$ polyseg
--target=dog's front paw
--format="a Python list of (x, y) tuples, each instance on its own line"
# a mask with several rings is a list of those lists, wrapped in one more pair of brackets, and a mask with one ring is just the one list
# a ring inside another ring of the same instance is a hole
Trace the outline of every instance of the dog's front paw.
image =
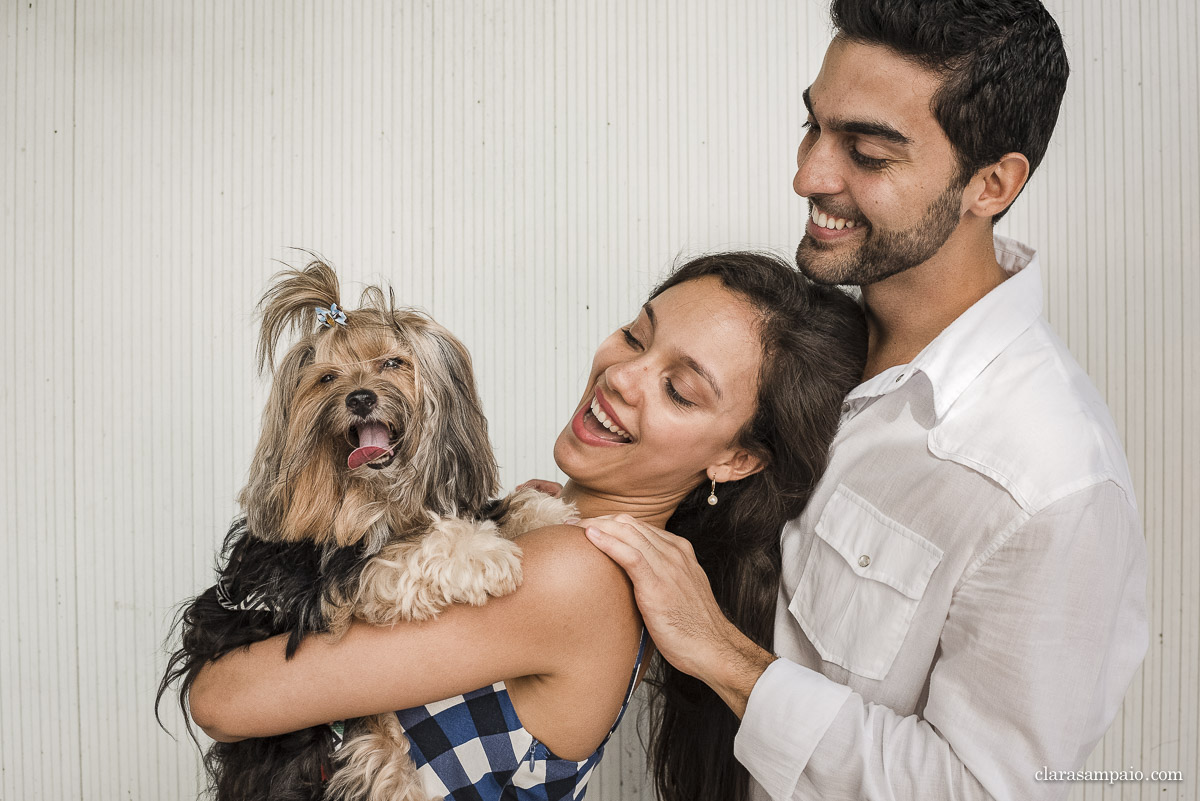
[(502, 536), (508, 539), (513, 539), (528, 532), (542, 527), (563, 524), (569, 519), (577, 517), (578, 513), (574, 505), (554, 496), (549, 495), (532, 488), (523, 488), (515, 491), (504, 500), (504, 504), (507, 508), (499, 521)]
[(423, 560), (419, 567), (420, 574), (428, 577), (434, 593), (442, 596), (446, 603), (464, 603), (481, 606), (489, 597), (506, 595), (514, 591), (522, 580), (521, 551), (517, 545), (501, 536), (497, 527), (492, 521), (470, 521), (457, 518), (443, 518), (438, 521), (422, 543), (421, 553)]
[(394, 543), (369, 562), (362, 574), (356, 613), (360, 618), (378, 625), (388, 625), (400, 620), (425, 620), (434, 617), (446, 606), (453, 603), (484, 604), (488, 597), (508, 594), (516, 589), (522, 578), (519, 547), (499, 536), (496, 526), (490, 521), (469, 521), (456, 518), (444, 518), (437, 521), (428, 533), (417, 540)]

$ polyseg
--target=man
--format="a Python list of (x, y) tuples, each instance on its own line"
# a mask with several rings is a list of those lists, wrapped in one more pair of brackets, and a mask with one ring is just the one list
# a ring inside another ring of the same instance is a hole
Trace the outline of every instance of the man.
[(812, 212), (796, 258), (815, 282), (860, 285), (872, 335), (864, 381), (848, 397), (829, 467), (803, 515), (784, 527), (774, 655), (754, 645), (722, 616), (686, 542), (628, 519), (587, 521), (589, 537), (629, 572), (648, 628), (665, 659), (709, 685), (741, 719), (734, 752), (752, 776), (752, 798), (1038, 799), (1066, 797), (1069, 785), (1037, 782), (1038, 771), (1078, 768), (1110, 725), (1146, 648), (1145, 548), (1126, 462), (1109, 414), (1091, 384), (1042, 316), (1040, 266), (1032, 249), (992, 235), (992, 226), (1016, 198), (1045, 153), (1069, 72), (1058, 28), (1038, 0), (833, 0), (834, 39), (804, 100), (810, 113), (793, 186)]

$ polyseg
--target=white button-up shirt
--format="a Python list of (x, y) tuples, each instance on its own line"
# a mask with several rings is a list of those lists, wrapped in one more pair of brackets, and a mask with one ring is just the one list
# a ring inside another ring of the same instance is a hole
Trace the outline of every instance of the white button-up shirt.
[(783, 568), (775, 631), (776, 660), (755, 684), (735, 744), (735, 754), (753, 775), (754, 799), (1045, 799), (1066, 797), (1069, 784), (1037, 781), (1038, 771), (1078, 769), (1110, 724), (1147, 647), (1145, 544), (1127, 465), (1111, 416), (1092, 384), (1043, 317), (1038, 257), (1018, 242), (996, 237), (996, 254), (1010, 277), (966, 311), (907, 365), (893, 367), (857, 387), (848, 397), (828, 469), (803, 515), (786, 526), (782, 536)]

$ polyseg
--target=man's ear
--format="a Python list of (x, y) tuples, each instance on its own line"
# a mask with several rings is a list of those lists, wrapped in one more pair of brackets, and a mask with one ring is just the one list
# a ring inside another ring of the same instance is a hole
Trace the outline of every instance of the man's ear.
[(762, 470), (765, 466), (764, 460), (743, 449), (737, 449), (725, 460), (708, 468), (707, 472), (709, 479), (722, 483), (739, 480)]
[(965, 211), (984, 219), (989, 219), (1002, 212), (1010, 206), (1019, 194), (1028, 179), (1030, 171), (1028, 159), (1021, 153), (1013, 152), (1005, 155), (1000, 160), (977, 171), (968, 184), (964, 193)]

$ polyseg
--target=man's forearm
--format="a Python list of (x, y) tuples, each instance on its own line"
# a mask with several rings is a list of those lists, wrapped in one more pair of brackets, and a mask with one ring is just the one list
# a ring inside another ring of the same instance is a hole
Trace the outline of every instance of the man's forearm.
[(749, 697), (761, 675), (778, 657), (757, 645), (727, 620), (727, 625), (715, 633), (710, 654), (700, 665), (695, 675), (713, 689), (739, 719), (743, 717)]

